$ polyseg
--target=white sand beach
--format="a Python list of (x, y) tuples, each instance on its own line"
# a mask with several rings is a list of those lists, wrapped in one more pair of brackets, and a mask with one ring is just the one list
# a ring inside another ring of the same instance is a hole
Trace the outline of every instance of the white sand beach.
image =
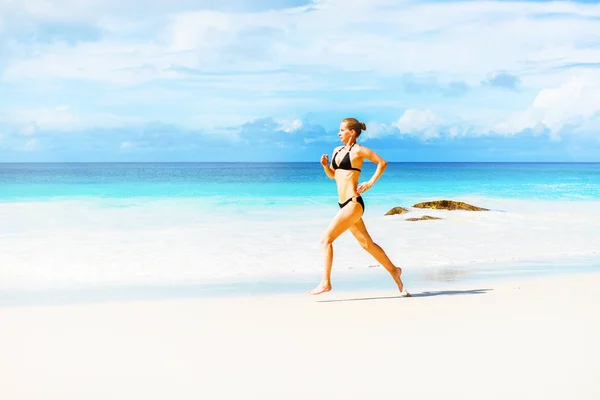
[(140, 301), (33, 307), (16, 306), (0, 308), (0, 398), (13, 400), (30, 399), (257, 399), (524, 399), (600, 399), (600, 326), (598, 272), (541, 278), (466, 284), (446, 291), (415, 292), (412, 298), (396, 298), (394, 290), (368, 293), (333, 291), (322, 296), (292, 295)]

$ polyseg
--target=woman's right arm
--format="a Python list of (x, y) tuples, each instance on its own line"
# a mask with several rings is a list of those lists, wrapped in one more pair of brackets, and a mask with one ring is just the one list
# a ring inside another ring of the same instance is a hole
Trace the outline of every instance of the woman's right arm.
[(321, 165), (322, 165), (327, 176), (331, 179), (333, 179), (335, 175), (334, 176), (334, 171), (329, 165), (328, 156), (329, 155), (325, 154), (321, 156)]

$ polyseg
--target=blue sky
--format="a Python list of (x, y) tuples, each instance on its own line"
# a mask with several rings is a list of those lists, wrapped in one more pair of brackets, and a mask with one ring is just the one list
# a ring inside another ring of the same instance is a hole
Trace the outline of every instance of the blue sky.
[(30, 0), (23, 2), (0, 0), (0, 161), (316, 161), (338, 144), (337, 131), (341, 118), (355, 117), (367, 123), (368, 129), (358, 140), (390, 161), (600, 161), (600, 5), (594, 2), (486, 1), (319, 0), (315, 1), (169, 0), (130, 1), (104, 0)]

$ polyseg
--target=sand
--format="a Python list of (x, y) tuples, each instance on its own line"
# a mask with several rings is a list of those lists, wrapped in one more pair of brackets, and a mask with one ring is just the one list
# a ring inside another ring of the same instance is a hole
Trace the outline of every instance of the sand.
[(600, 289), (600, 273), (588, 273), (530, 279), (464, 284), (445, 291), (415, 292), (412, 298), (396, 298), (393, 290), (367, 293), (334, 291), (314, 298), (303, 294), (241, 297), (112, 302), (50, 306), (16, 306), (0, 308), (0, 399), (86, 399), (307, 399), (600, 399)]

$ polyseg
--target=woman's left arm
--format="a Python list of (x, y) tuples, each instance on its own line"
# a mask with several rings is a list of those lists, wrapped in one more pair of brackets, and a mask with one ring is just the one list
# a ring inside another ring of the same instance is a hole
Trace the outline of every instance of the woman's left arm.
[(375, 172), (369, 181), (362, 183), (358, 185), (357, 190), (359, 194), (363, 193), (371, 188), (379, 178), (380, 178), (387, 166), (387, 162), (375, 152), (365, 147), (360, 146), (357, 155), (361, 156), (377, 164), (377, 168)]

